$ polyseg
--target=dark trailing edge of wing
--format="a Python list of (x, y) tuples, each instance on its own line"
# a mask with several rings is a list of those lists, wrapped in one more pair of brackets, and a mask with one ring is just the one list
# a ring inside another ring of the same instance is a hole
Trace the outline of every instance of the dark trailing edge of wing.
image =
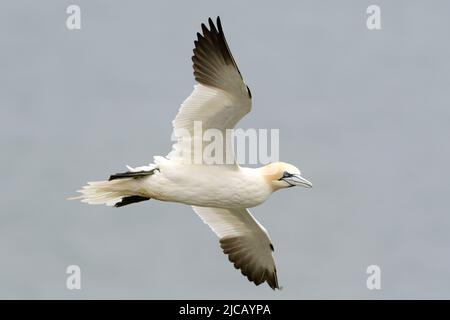
[(139, 178), (147, 176), (152, 175), (156, 169), (152, 169), (154, 170), (146, 171), (132, 172), (130, 171), (122, 173), (118, 173), (114, 174), (109, 177), (109, 181), (118, 179), (131, 178)]
[(145, 201), (150, 199), (149, 197), (145, 197), (134, 195), (136, 196), (129, 196), (122, 198), (122, 200), (114, 205), (116, 207), (121, 207), (130, 204)]
[[(227, 43), (222, 27), (220, 17), (217, 17), (217, 29), (210, 17), (208, 20), (209, 30), (204, 23), (201, 26), (203, 34), (197, 33), (198, 40), (194, 41), (195, 47), (193, 50), (194, 55), (192, 57), (195, 80), (202, 84), (211, 86), (226, 90), (223, 86), (221, 75), (221, 69), (230, 65), (234, 68), (242, 80), (241, 74), (233, 57)], [(250, 90), (248, 90), (249, 97), (251, 98)]]

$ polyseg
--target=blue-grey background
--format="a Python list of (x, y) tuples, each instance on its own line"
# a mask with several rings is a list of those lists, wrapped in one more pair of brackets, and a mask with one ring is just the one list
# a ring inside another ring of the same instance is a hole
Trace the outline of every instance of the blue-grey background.
[[(59, 1), (6, 1), (0, 2), (0, 198), (0, 298), (370, 298), (450, 298), (449, 136), (450, 112), (450, 41), (449, 1), (281, 1)], [(232, 52), (254, 96), (254, 110), (238, 126), (244, 128), (280, 128), (280, 159), (300, 166), (303, 174), (315, 184), (313, 189), (294, 188), (277, 193), (253, 212), (269, 231), (274, 242), (281, 292), (273, 292), (267, 285), (256, 287), (235, 270), (219, 248), (217, 238), (187, 206), (151, 201), (118, 209), (64, 200), (87, 181), (104, 179), (111, 173), (150, 162), (153, 155), (165, 155), (170, 149), (171, 121), (184, 98), (190, 94), (194, 83), (190, 58), (196, 32), (208, 17), (220, 15)], [(67, 265), (78, 264), (82, 271), (82, 291), (68, 291), (65, 286)], [(72, 3), (81, 6), (82, 31), (66, 30), (66, 7)], [(366, 287), (366, 268), (373, 263), (382, 269), (382, 290), (370, 292)], [(366, 8), (373, 3), (381, 7), (382, 31), (369, 31), (366, 27)]]

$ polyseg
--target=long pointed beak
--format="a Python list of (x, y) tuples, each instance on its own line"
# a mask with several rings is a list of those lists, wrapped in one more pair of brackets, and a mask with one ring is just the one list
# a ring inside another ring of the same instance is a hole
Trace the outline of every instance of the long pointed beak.
[(297, 175), (295, 174), (290, 177), (284, 178), (282, 179), (291, 185), (294, 186), (302, 186), (307, 188), (311, 188), (312, 187), (312, 183), (306, 179), (299, 175)]

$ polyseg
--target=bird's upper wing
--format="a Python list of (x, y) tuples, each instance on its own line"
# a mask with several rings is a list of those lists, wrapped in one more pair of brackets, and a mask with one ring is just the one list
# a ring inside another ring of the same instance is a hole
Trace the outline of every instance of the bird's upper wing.
[(235, 268), (240, 269), (243, 275), (251, 281), (258, 285), (266, 281), (272, 289), (279, 289), (276, 268), (272, 253), (273, 249), (270, 239), (266, 230), (251, 214), (247, 209), (230, 209), (203, 207), (195, 207), (194, 205), (193, 209), (200, 217), (215, 233), (220, 239), (220, 245), (224, 253), (228, 255), (230, 261), (234, 264)]
[[(182, 104), (176, 117), (173, 121), (174, 133), (177, 141), (168, 157), (174, 159), (193, 162), (194, 139), (203, 147), (194, 150), (203, 150), (208, 143), (204, 143), (202, 137), (194, 137), (194, 130), (195, 122), (200, 125), (203, 133), (208, 129), (218, 129), (225, 138), (226, 129), (232, 129), (241, 118), (251, 110), (251, 94), (243, 80), (239, 70), (229, 49), (221, 25), (220, 18), (217, 18), (217, 28), (209, 18), (209, 29), (202, 23), (202, 34), (197, 33), (198, 38), (195, 42), (194, 54), (192, 58), (195, 79), (198, 83), (191, 94)], [(233, 149), (230, 144), (223, 143), (223, 159), (234, 159)]]

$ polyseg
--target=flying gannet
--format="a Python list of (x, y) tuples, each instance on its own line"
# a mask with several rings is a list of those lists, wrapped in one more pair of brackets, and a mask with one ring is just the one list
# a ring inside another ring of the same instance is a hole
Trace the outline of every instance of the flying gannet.
[(251, 214), (248, 209), (264, 202), (274, 191), (295, 186), (312, 187), (311, 183), (302, 177), (299, 169), (292, 165), (282, 162), (272, 163), (259, 168), (247, 168), (239, 166), (234, 159), (234, 151), (229, 144), (225, 144), (224, 153), (233, 159), (232, 163), (217, 164), (193, 163), (192, 141), (196, 138), (188, 135), (194, 132), (194, 122), (201, 121), (203, 129), (217, 129), (223, 132), (234, 127), (241, 118), (251, 111), (252, 99), (250, 89), (245, 84), (228, 46), (218, 16), (216, 25), (209, 19), (209, 29), (202, 23), (202, 34), (198, 33), (192, 59), (196, 84), (192, 93), (182, 104), (173, 122), (176, 141), (171, 152), (165, 157), (155, 156), (152, 164), (135, 168), (127, 167), (129, 171), (111, 175), (108, 181), (90, 182), (79, 191), (81, 195), (73, 198), (89, 204), (103, 204), (118, 207), (151, 199), (181, 203), (189, 205), (220, 239), (220, 246), (236, 268), (241, 270), (242, 274), (257, 285), (266, 282), (273, 289), (280, 289), (278, 282), (276, 268), (272, 253), (274, 249), (267, 231)]

